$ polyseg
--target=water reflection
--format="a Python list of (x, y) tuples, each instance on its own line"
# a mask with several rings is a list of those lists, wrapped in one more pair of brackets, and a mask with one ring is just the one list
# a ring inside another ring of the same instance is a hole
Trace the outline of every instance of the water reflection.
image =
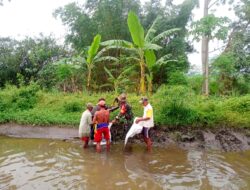
[(132, 145), (129, 150), (123, 151), (123, 145), (113, 145), (110, 153), (104, 152), (100, 154), (95, 153), (94, 147), (84, 151), (79, 144), (59, 141), (31, 139), (19, 139), (0, 137), (0, 189), (104, 189), (188, 189), (250, 189), (250, 173), (249, 169), (250, 163), (250, 151), (241, 153), (230, 153), (206, 152), (194, 150), (190, 151), (185, 151), (181, 150), (176, 147), (170, 147), (166, 149), (155, 148), (152, 153), (145, 152), (144, 147), (137, 145)]

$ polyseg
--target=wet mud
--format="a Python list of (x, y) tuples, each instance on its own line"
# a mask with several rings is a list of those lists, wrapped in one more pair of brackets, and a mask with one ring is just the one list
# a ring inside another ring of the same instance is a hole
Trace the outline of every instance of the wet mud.
[[(150, 130), (149, 134), (153, 142), (153, 146), (158, 147), (167, 147), (174, 144), (184, 149), (193, 149), (216, 150), (220, 150), (228, 152), (233, 151), (237, 151), (250, 150), (250, 129), (244, 129), (221, 128), (209, 129), (190, 128), (182, 127), (176, 128), (162, 127), (156, 126)], [(67, 126), (39, 126), (23, 125), (12, 123), (7, 123), (5, 124), (0, 124), (0, 135), (15, 137), (28, 138), (43, 138), (52, 139), (73, 140), (78, 139), (78, 129), (73, 127)], [(128, 130), (117, 126), (111, 127), (112, 141), (114, 143), (119, 143), (123, 141)], [(128, 143), (132, 144), (135, 143), (144, 143), (141, 134), (129, 139)]]

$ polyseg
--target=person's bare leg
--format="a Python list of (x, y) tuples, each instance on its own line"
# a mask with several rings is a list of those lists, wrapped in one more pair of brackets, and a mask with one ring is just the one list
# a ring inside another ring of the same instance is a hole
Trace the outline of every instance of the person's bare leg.
[(146, 138), (147, 149), (149, 153), (150, 152), (152, 151), (152, 142), (150, 138)]
[(106, 150), (109, 151), (110, 151), (110, 140), (106, 140)]
[(96, 152), (100, 153), (101, 151), (101, 147), (100, 142), (97, 142), (96, 147)]
[(89, 138), (87, 137), (85, 137), (84, 142), (84, 146), (83, 147), (84, 149), (88, 148), (88, 146)]

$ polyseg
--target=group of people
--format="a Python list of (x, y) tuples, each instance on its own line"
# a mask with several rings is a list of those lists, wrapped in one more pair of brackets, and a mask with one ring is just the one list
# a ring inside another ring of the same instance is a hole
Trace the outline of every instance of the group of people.
[[(142, 117), (137, 117), (134, 121), (133, 115), (132, 108), (127, 102), (125, 93), (121, 95), (113, 101), (119, 105), (111, 107), (107, 106), (104, 98), (100, 98), (96, 106), (92, 106), (94, 105), (88, 102), (86, 106), (87, 108), (82, 114), (82, 115), (79, 127), (79, 136), (83, 143), (83, 148), (87, 148), (90, 140), (93, 140), (96, 144), (96, 151), (101, 153), (101, 142), (103, 138), (106, 140), (106, 148), (108, 152), (110, 150), (111, 134), (110, 129), (113, 124), (116, 124), (116, 127), (122, 127), (125, 132), (129, 130), (133, 123), (139, 124), (143, 127), (142, 130), (142, 134), (144, 141), (147, 145), (147, 149), (150, 151), (152, 147), (152, 143), (149, 134), (149, 129), (154, 126), (153, 115), (153, 109), (149, 102), (147, 97), (141, 98), (140, 102), (144, 108), (144, 112)], [(112, 120), (110, 120), (110, 113), (116, 110), (119, 109), (119, 114)]]

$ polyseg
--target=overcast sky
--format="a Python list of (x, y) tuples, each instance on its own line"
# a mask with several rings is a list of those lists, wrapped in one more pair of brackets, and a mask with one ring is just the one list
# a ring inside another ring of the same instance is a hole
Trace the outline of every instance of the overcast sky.
[[(0, 6), (0, 37), (5, 37), (10, 36), (18, 39), (22, 39), (26, 36), (38, 36), (40, 32), (46, 35), (53, 34), (58, 41), (62, 42), (67, 31), (67, 30), (61, 23), (60, 19), (55, 19), (52, 14), (56, 8), (75, 1), (76, 0), (11, 0), (11, 3), (6, 0), (4, 2), (4, 6)], [(200, 47), (200, 43), (194, 42), (194, 46), (198, 53), (192, 53), (189, 57), (190, 62), (200, 69), (201, 68)], [(203, 5), (203, 0), (200, 0), (200, 8), (196, 8), (193, 12), (195, 21), (196, 20), (202, 17), (203, 13), (202, 9)], [(226, 7), (220, 7), (219, 10), (224, 10), (216, 12), (218, 16), (229, 16), (234, 19), (234, 15), (228, 11)], [(221, 46), (221, 42), (214, 41), (210, 43), (210, 49), (212, 50), (217, 48)], [(183, 2), (183, 0), (175, 0), (175, 3), (178, 4)], [(148, 0), (141, 0), (142, 4), (143, 3)], [(210, 57), (217, 53), (219, 53), (215, 51)]]

